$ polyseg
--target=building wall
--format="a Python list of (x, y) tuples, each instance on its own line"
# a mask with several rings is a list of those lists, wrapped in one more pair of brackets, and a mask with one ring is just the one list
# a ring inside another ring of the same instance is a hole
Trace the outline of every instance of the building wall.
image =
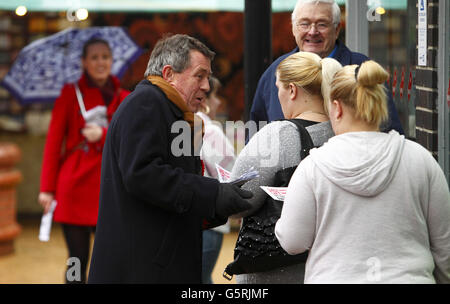
[[(427, 38), (428, 51), (427, 49), (427, 62), (426, 66), (422, 66), (416, 65), (416, 74), (415, 85), (417, 94), (416, 105), (416, 140), (431, 152), (436, 159), (438, 154), (438, 114), (437, 105), (438, 95), (437, 60), (438, 44), (439, 2), (438, 0), (428, 0), (427, 17), (428, 21)], [(418, 17), (416, 14), (416, 21)]]

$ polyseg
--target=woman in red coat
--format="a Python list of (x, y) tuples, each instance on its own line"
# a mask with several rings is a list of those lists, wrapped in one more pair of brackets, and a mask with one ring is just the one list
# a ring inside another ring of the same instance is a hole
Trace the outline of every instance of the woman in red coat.
[[(66, 84), (63, 88), (60, 96), (55, 102), (44, 151), (40, 191), (38, 201), (44, 208), (44, 214), (48, 211), (54, 199), (57, 203), (54, 213), (54, 220), (62, 224), (64, 234), (70, 257), (78, 257), (81, 265), (80, 282), (85, 282), (86, 269), (89, 255), (90, 241), (91, 234), (95, 229), (98, 213), (102, 151), (106, 136), (107, 124), (103, 114), (104, 126), (94, 123), (86, 122), (80, 109), (83, 104), (88, 115), (94, 111), (89, 111), (98, 106), (104, 106), (96, 109), (106, 110), (106, 118), (109, 123), (120, 102), (130, 93), (120, 88), (119, 80), (110, 74), (113, 58), (108, 42), (94, 37), (83, 46), (82, 63), (84, 72), (77, 84)], [(76, 89), (77, 85), (81, 93), (78, 99)], [(70, 283), (70, 278), (66, 275), (66, 282)], [(82, 100), (81, 106), (78, 100)]]

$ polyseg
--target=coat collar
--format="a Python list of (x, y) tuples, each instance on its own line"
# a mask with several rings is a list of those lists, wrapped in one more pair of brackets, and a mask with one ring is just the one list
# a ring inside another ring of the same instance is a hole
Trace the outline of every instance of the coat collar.
[[(177, 119), (183, 119), (183, 113), (176, 105), (171, 102), (167, 102), (167, 103), (169, 106), (169, 107)], [(156, 88), (164, 97), (165, 98), (167, 98), (163, 91), (157, 86), (153, 84), (149, 81), (147, 79), (143, 79), (138, 85), (150, 85)]]
[(342, 43), (338, 40), (336, 40), (337, 49), (333, 57), (335, 59), (343, 65), (343, 66), (348, 65), (350, 64), (351, 56), (351, 51)]

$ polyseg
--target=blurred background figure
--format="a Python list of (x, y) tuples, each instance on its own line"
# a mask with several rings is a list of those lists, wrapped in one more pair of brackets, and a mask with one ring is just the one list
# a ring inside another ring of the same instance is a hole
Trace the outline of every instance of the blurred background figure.
[[(233, 146), (225, 135), (222, 127), (219, 122), (214, 121), (218, 110), (222, 102), (218, 94), (221, 84), (217, 78), (211, 77), (209, 82), (210, 86), (210, 90), (207, 94), (205, 101), (200, 107), (200, 111), (196, 113), (204, 121), (205, 133), (203, 139), (203, 145), (200, 154), (205, 167), (205, 176), (212, 177), (218, 179), (218, 174), (216, 168), (216, 164), (229, 171), (232, 170), (235, 160), (235, 152)], [(202, 284), (213, 284), (211, 276), (221, 249), (223, 238), (223, 234), (230, 232), (230, 223), (228, 222), (225, 224), (215, 228), (203, 231)]]
[(305, 283), (403, 283), (427, 284), (434, 283), (450, 283), (450, 196), (448, 186), (442, 170), (431, 154), (419, 144), (406, 139), (395, 130), (386, 133), (380, 132), (380, 126), (388, 117), (387, 96), (383, 85), (390, 75), (375, 61), (366, 61), (360, 67), (356, 65), (347, 66), (335, 74), (331, 87), (331, 97), (328, 105), (331, 124), (336, 135), (320, 148), (311, 150), (310, 156), (300, 163), (290, 182), (280, 219), (276, 225), (275, 233), (282, 247), (290, 254), (297, 254), (309, 250), (306, 266)]
[[(84, 72), (78, 82), (74, 84), (67, 84), (63, 87), (60, 97), (55, 101), (45, 146), (42, 166), (40, 191), (38, 200), (44, 209), (44, 213), (48, 212), (53, 199), (57, 204), (54, 213), (54, 220), (62, 224), (65, 239), (70, 257), (75, 257), (79, 259), (81, 267), (81, 281), (73, 283), (84, 283), (86, 279), (86, 271), (89, 255), (91, 233), (95, 231), (98, 213), (102, 151), (107, 129), (107, 124), (111, 119), (116, 109), (129, 92), (120, 88), (120, 83), (117, 77), (110, 74), (113, 60), (109, 44), (104, 40), (97, 38), (92, 38), (84, 44), (81, 60)], [(66, 283), (72, 283), (68, 280), (66, 275)]]

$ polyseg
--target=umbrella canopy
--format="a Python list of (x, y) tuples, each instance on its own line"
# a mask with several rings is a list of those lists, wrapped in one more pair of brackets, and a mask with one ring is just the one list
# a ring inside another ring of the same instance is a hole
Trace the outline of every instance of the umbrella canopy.
[(111, 73), (120, 78), (132, 62), (137, 59), (142, 52), (141, 48), (135, 43), (124, 29), (120, 27), (92, 27), (84, 29), (70, 28), (45, 38), (37, 40), (22, 49), (14, 63), (1, 84), (6, 88), (23, 104), (28, 104), (34, 102), (52, 102), (58, 97), (64, 84), (76, 82), (82, 74), (81, 59), (82, 48), (85, 42), (94, 37), (106, 40), (109, 44), (112, 51), (113, 61)]

